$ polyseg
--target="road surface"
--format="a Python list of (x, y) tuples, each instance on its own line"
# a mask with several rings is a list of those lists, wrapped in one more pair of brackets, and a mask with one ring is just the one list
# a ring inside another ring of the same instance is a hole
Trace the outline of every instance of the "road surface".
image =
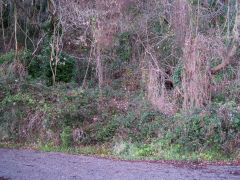
[(93, 156), (76, 155), (54, 152), (44, 152), (32, 150), (20, 150), (0, 148), (0, 180), (11, 179), (13, 180), (18, 179), (22, 180), (26, 179), (33, 180), (55, 180), (59, 179), (96, 180), (116, 180), (120, 179), (127, 180), (166, 180), (185, 180), (189, 179), (192, 180), (205, 179), (209, 180), (214, 179), (225, 179), (240, 180), (240, 167), (236, 166), (223, 166), (209, 165), (202, 167), (193, 168), (189, 167), (180, 167), (165, 163), (141, 162), (135, 162), (116, 160), (92, 157)]

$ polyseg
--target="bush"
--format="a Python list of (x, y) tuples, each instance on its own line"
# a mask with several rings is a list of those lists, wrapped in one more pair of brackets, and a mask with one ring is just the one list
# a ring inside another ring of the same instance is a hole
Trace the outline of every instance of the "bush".
[(73, 141), (72, 130), (68, 125), (67, 127), (65, 127), (60, 135), (61, 137), (62, 142), (62, 146), (65, 148), (67, 148), (73, 145)]
[(11, 62), (12, 62), (14, 58), (15, 52), (16, 51), (12, 50), (7, 53), (1, 56), (0, 57), (0, 64), (5, 63), (3, 62), (8, 62), (6, 63)]
[(129, 32), (125, 32), (119, 35), (119, 43), (120, 43), (118, 48), (117, 49), (116, 53), (120, 60), (124, 62), (129, 62), (129, 61), (131, 57), (132, 51), (132, 49), (130, 45), (130, 36)]
[(22, 142), (26, 140), (33, 131), (34, 133), (35, 127), (35, 123), (32, 122), (28, 119), (27, 119), (30, 114), (34, 114), (36, 111), (35, 106), (36, 108), (36, 103), (35, 99), (18, 89), (16, 93), (12, 92), (12, 94), (8, 93), (5, 94), (7, 94), (4, 99), (0, 102), (0, 116), (1, 114), (0, 122), (0, 126), (1, 124), (5, 126), (10, 140), (20, 141)]
[(174, 117), (172, 122), (168, 122), (166, 129), (163, 134), (163, 138), (168, 140), (168, 144), (178, 144), (182, 147), (186, 147), (188, 150), (193, 151), (212, 149), (223, 152), (231, 153), (235, 151), (238, 145), (239, 135), (240, 119), (240, 115), (235, 103), (228, 102), (224, 104), (217, 104), (210, 106), (208, 110), (195, 110), (181, 113), (177, 113)]
[[(49, 84), (52, 84), (52, 74), (51, 69), (49, 64), (50, 58), (50, 48), (48, 47), (44, 47), (47, 49), (43, 50), (43, 55), (40, 55), (33, 57), (30, 51), (26, 49), (20, 50), (18, 53), (19, 59), (20, 61), (24, 66), (29, 75), (34, 79), (44, 76), (47, 78)], [(63, 52), (62, 52), (59, 57), (60, 61), (58, 62), (57, 71), (56, 82), (66, 82), (64, 83), (70, 82), (74, 79), (76, 67), (75, 69), (75, 60), (67, 55)], [(1, 56), (0, 57), (0, 65), (4, 63), (12, 63), (15, 55), (15, 51), (11, 49), (11, 51)]]
[(28, 62), (27, 69), (28, 73), (31, 77), (31, 78), (35, 79), (40, 77), (42, 76), (44, 72), (44, 68), (43, 64), (42, 57), (41, 55), (34, 57), (31, 59), (32, 60)]
[[(30, 64), (30, 61), (32, 57), (31, 52), (27, 49), (23, 49), (18, 51), (18, 56), (21, 63), (26, 67)], [(5, 63), (9, 63), (13, 62), (15, 55), (15, 50), (11, 50), (5, 54), (1, 56), (0, 57), (0, 64)]]
[[(57, 66), (56, 79), (55, 77), (56, 82), (66, 82), (64, 83), (70, 82), (73, 80), (76, 68), (75, 67), (75, 60), (63, 52), (61, 52), (58, 58), (59, 58), (59, 61)], [(44, 73), (49, 83), (49, 85), (52, 85), (52, 73), (49, 62), (50, 60), (51, 48), (48, 46), (47, 45), (43, 51), (43, 59)], [(54, 69), (55, 65), (54, 64), (55, 60), (54, 60), (52, 65)]]
[[(25, 141), (26, 140), (33, 141), (40, 137), (41, 142), (50, 141), (58, 144), (61, 139), (63, 146), (68, 147), (72, 145), (72, 130), (81, 129), (81, 140), (80, 144), (92, 144), (116, 142), (116, 154), (134, 154), (137, 156), (149, 156), (155, 152), (158, 152), (157, 147), (161, 150), (170, 151), (174, 154), (178, 153), (200, 151), (204, 157), (205, 150), (224, 152), (227, 154), (235, 152), (238, 149), (240, 120), (239, 105), (232, 101), (222, 100), (220, 98), (207, 107), (205, 110), (200, 109), (190, 110), (184, 112), (180, 112), (172, 116), (162, 114), (151, 108), (151, 105), (139, 91), (134, 94), (125, 94), (119, 91), (109, 90), (104, 90), (103, 97), (99, 99), (99, 92), (95, 89), (82, 89), (69, 84), (67, 85), (59, 85), (53, 88), (37, 84), (33, 85), (20, 82), (17, 84), (9, 84), (9, 86), (3, 88), (4, 93), (0, 93), (1, 106), (0, 107), (0, 126), (8, 130), (8, 139)], [(50, 130), (53, 134), (47, 134)], [(120, 143), (126, 141), (125, 145)]]
[(151, 138), (157, 137), (158, 131), (158, 130), (161, 126), (162, 120), (161, 121), (162, 116), (163, 115), (154, 110), (150, 108), (150, 104), (144, 100), (137, 100), (138, 97), (134, 97), (136, 98), (134, 102), (128, 102), (128, 107), (124, 113), (120, 113), (114, 114), (110, 121), (114, 121), (116, 125), (116, 132), (115, 130), (114, 138), (118, 138), (134, 143), (138, 143), (150, 141)]
[(26, 49), (23, 49), (18, 51), (18, 57), (21, 64), (18, 64), (18, 73), (16, 70), (16, 66), (15, 68), (16, 63), (14, 63), (15, 53), (14, 49), (5, 54), (1, 56), (0, 57), (0, 80), (4, 80), (3, 79), (8, 81), (15, 80), (19, 78), (19, 74), (22, 77), (26, 75), (27, 68), (32, 57), (30, 52)]
[(130, 142), (120, 141), (119, 143), (115, 143), (115, 144), (112, 149), (113, 153), (119, 156), (121, 156), (129, 158), (137, 158), (148, 157), (153, 156), (155, 152), (154, 151), (153, 146), (152, 148), (151, 144), (147, 144), (131, 143)]

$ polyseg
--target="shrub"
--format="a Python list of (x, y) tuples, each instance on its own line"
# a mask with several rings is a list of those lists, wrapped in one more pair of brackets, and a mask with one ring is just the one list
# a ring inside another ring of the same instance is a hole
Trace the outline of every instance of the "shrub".
[(1, 56), (0, 57), (0, 64), (4, 63), (5, 62), (12, 62), (14, 58), (15, 52), (16, 51), (12, 50), (7, 53)]
[(122, 156), (130, 158), (148, 157), (154, 155), (154, 151), (153, 147), (149, 144), (143, 144), (133, 143), (122, 141), (119, 142), (114, 144), (113, 148), (112, 149), (113, 153), (119, 156)]
[(7, 94), (4, 99), (0, 102), (0, 116), (1, 114), (0, 123), (1, 124), (7, 128), (7, 132), (10, 140), (14, 140), (23, 142), (24, 141), (28, 138), (31, 133), (35, 130), (35, 123), (30, 121), (26, 118), (29, 118), (30, 114), (34, 114), (36, 111), (35, 112), (36, 103), (35, 99), (30, 96), (29, 95), (29, 94), (24, 93), (20, 90), (18, 90), (17, 93), (12, 92), (12, 94), (8, 93)]
[(124, 62), (129, 62), (130, 58), (131, 58), (132, 50), (131, 46), (130, 45), (130, 36), (129, 32), (125, 32), (121, 34), (120, 33), (118, 40), (119, 38), (119, 43), (120, 43), (118, 48), (117, 49), (116, 53), (120, 60)]
[(62, 146), (65, 148), (67, 148), (73, 145), (73, 141), (72, 130), (68, 125), (67, 127), (65, 127), (60, 135), (61, 137), (62, 142)]
[(83, 140), (84, 143), (91, 144), (101, 143), (109, 141), (114, 137), (116, 131), (119, 126), (117, 121), (109, 114), (109, 115), (106, 114), (102, 116), (104, 117), (100, 117), (96, 123), (93, 123), (87, 127), (85, 127), (85, 136)]
[[(47, 45), (43, 51), (43, 55), (40, 55), (33, 57), (30, 51), (26, 49), (20, 50), (18, 53), (19, 58), (21, 62), (24, 66), (29, 75), (34, 79), (38, 78), (44, 75), (47, 79), (50, 85), (51, 83), (52, 85), (52, 74), (49, 62), (50, 60), (50, 49)], [(57, 71), (56, 82), (70, 82), (74, 79), (76, 67), (75, 69), (75, 60), (63, 52), (62, 51), (59, 58), (60, 60), (57, 67)], [(0, 57), (0, 65), (3, 63), (9, 63), (13, 62), (15, 52), (16, 51), (12, 50), (11, 51), (1, 56)]]
[(42, 56), (40, 55), (37, 56), (32, 58), (31, 61), (28, 62), (27, 69), (29, 75), (34, 79), (41, 77), (43, 75), (44, 71)]
[[(59, 61), (57, 66), (56, 77), (56, 82), (66, 82), (64, 83), (70, 82), (73, 80), (75, 72), (75, 60), (69, 56), (62, 52), (59, 57)], [(46, 48), (44, 55), (44, 62), (45, 74), (50, 86), (52, 83), (52, 72), (49, 64), (50, 58), (50, 48)], [(53, 64), (53, 68), (55, 67)]]
[(158, 130), (161, 126), (162, 120), (162, 114), (159, 113), (151, 108), (150, 104), (144, 100), (138, 100), (136, 99), (140, 97), (134, 97), (136, 98), (134, 102), (129, 102), (127, 110), (124, 113), (115, 115), (113, 119), (118, 123), (118, 127), (116, 131), (115, 136), (116, 137), (122, 138), (122, 139), (133, 143), (135, 142), (137, 143), (149, 141), (152, 137), (157, 137), (158, 131)]
[(26, 75), (27, 67), (29, 64), (30, 59), (31, 61), (31, 54), (27, 49), (23, 49), (18, 51), (18, 57), (20, 61), (21, 64), (18, 64), (18, 71), (16, 71), (16, 69), (14, 61), (15, 55), (15, 51), (13, 50), (9, 51), (9, 52), (1, 56), (0, 57), (0, 80), (3, 79), (8, 81), (15, 80), (17, 79), (15, 78), (19, 78), (19, 74), (22, 77)]
[(212, 149), (223, 152), (231, 153), (235, 151), (238, 145), (237, 142), (239, 139), (240, 115), (238, 111), (235, 103), (228, 102), (224, 104), (213, 104), (206, 110), (193, 110), (181, 113), (177, 113), (174, 117), (172, 123), (170, 120), (165, 128), (166, 130), (162, 133), (164, 137), (163, 138), (167, 140), (169, 144), (178, 144), (182, 147), (184, 147), (191, 151), (196, 151), (201, 150)]
[[(27, 49), (23, 49), (18, 51), (18, 56), (20, 61), (23, 65), (27, 67), (30, 63), (30, 61), (32, 57), (31, 52)], [(13, 62), (15, 54), (15, 50), (11, 50), (5, 54), (1, 56), (0, 57), (0, 64), (5, 63), (9, 63)]]

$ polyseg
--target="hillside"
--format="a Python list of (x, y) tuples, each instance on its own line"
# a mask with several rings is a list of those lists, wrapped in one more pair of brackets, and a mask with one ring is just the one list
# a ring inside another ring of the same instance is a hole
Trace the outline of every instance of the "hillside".
[(240, 3), (236, 0), (229, 1), (219, 0), (147, 0), (100, 0), (96, 1), (82, 0), (27, 0), (23, 1), (11, 0), (0, 0), (0, 139), (3, 145), (11, 143), (35, 147), (46, 150), (73, 151), (78, 150), (82, 153), (93, 153), (131, 158), (183, 159), (190, 160), (198, 159), (211, 160), (239, 160), (240, 156), (240, 48), (239, 44), (240, 12)]

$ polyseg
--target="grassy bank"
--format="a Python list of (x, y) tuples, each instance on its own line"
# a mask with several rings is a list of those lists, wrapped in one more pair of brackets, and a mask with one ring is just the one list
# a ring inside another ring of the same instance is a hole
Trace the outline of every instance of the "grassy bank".
[(19, 144), (7, 142), (0, 142), (0, 147), (3, 148), (26, 149), (33, 149), (43, 151), (59, 152), (72, 154), (85, 155), (93, 155), (98, 157), (113, 158), (119, 158), (125, 160), (155, 160), (186, 161), (193, 162), (197, 161), (208, 162), (223, 162), (221, 163), (233, 162), (235, 163), (240, 162), (240, 155), (239, 151), (234, 154), (229, 155), (225, 155), (221, 153), (213, 151), (205, 151), (204, 153), (190, 152), (178, 153), (175, 147), (170, 147), (164, 150), (157, 150), (153, 151), (149, 155), (149, 149), (150, 148), (146, 149), (147, 146), (152, 146), (147, 144), (139, 146), (131, 144), (128, 150), (124, 154), (120, 154), (116, 153), (114, 149), (109, 144), (93, 145), (85, 146), (81, 145), (79, 146), (75, 146), (68, 148), (61, 146), (57, 146), (50, 144)]
[(82, 89), (72, 84), (62, 84), (54, 88), (45, 86), (39, 83), (34, 84), (22, 82), (2, 86), (1, 107), (1, 136), (2, 142), (15, 142), (11, 145), (2, 143), (2, 146), (17, 147), (16, 143), (20, 143), (19, 147), (31, 147), (41, 150), (67, 152), (81, 154), (96, 154), (106, 156), (110, 156), (133, 159), (143, 159), (193, 160), (200, 159), (213, 161), (216, 160), (233, 160), (239, 159), (239, 130), (240, 116), (237, 104), (232, 101), (219, 101), (219, 98), (214, 101), (205, 109), (193, 109), (186, 111), (178, 112), (172, 115), (167, 115), (159, 112), (152, 108), (151, 104), (147, 101), (143, 91), (137, 91), (133, 93), (127, 93), (122, 89), (113, 89), (109, 86), (104, 89), (102, 97), (99, 97), (99, 93), (96, 89), (90, 88)]

